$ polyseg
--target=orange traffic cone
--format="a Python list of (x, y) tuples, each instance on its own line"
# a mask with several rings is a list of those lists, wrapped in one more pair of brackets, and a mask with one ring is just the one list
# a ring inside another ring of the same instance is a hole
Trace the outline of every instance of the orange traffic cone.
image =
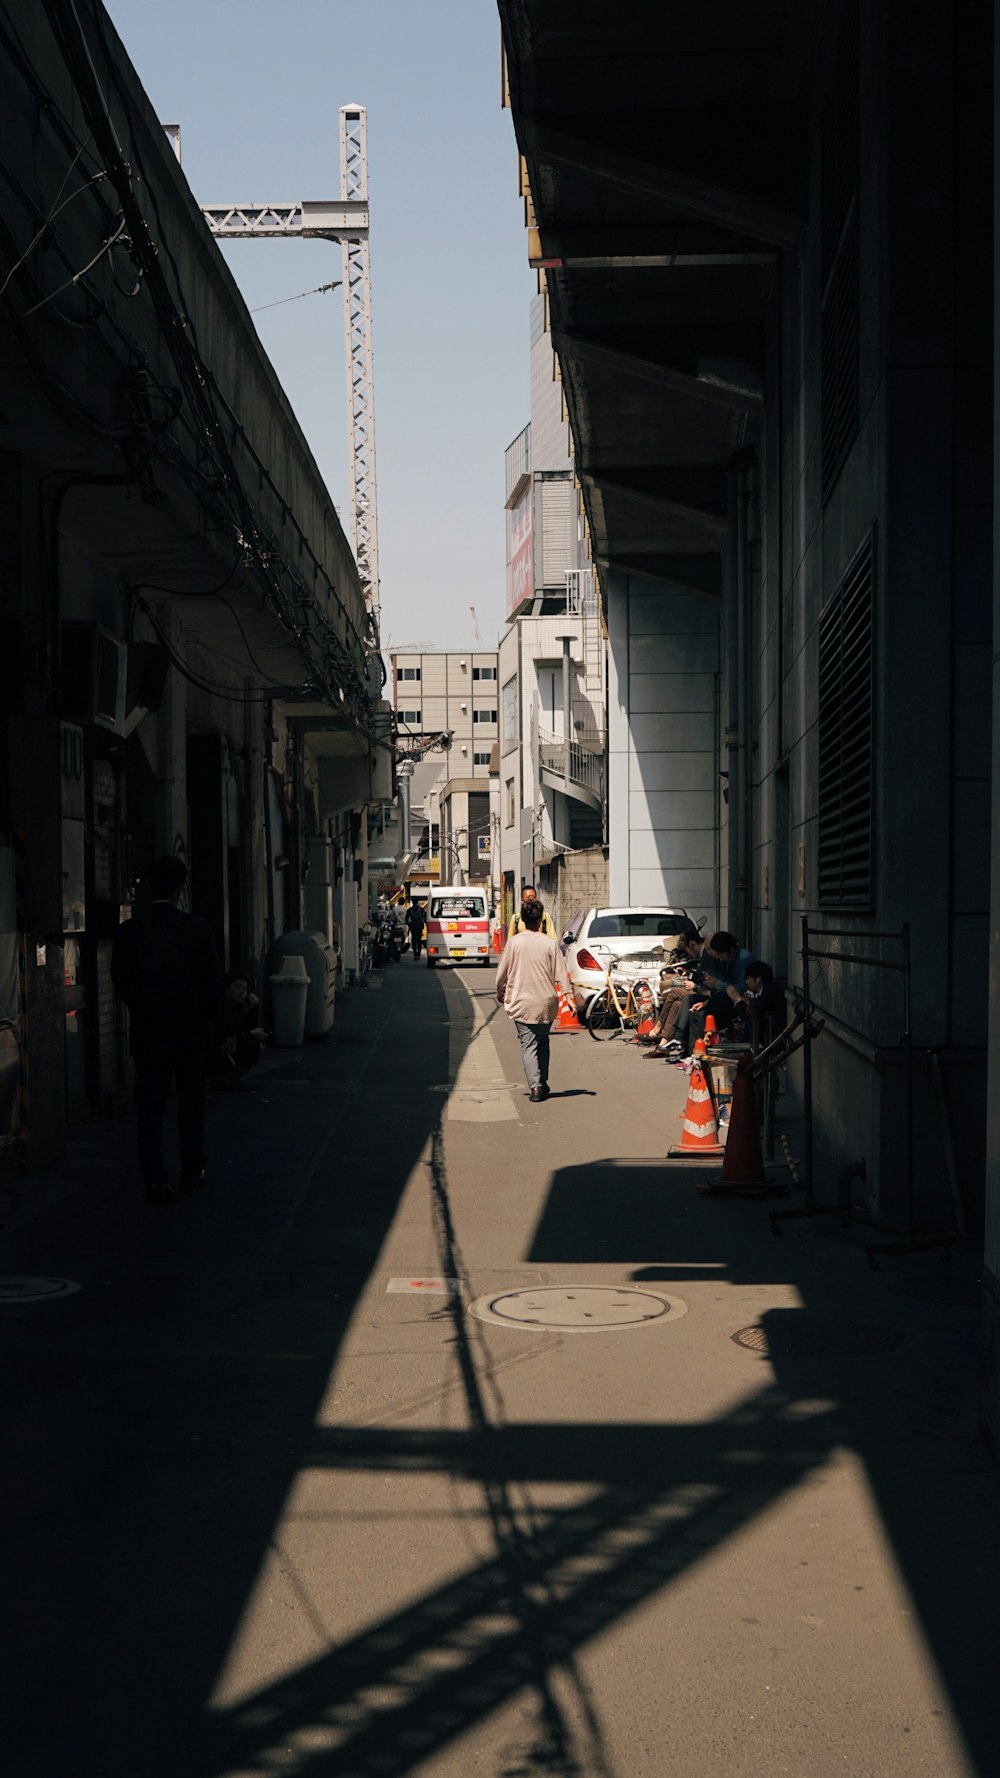
[(728, 1186), (766, 1189), (769, 1183), (765, 1172), (762, 1154), (756, 1100), (747, 1060), (740, 1061), (734, 1082), (722, 1179)]
[(708, 1013), (705, 1020), (704, 1041), (706, 1047), (711, 1047), (718, 1044), (719, 1038), (718, 1029), (714, 1015)]
[(558, 990), (559, 1009), (557, 1018), (551, 1028), (551, 1034), (562, 1032), (576, 1033), (584, 1030), (578, 1019), (573, 1004), (562, 989)]
[(691, 1071), (687, 1101), (683, 1116), (683, 1127), (680, 1143), (669, 1148), (667, 1158), (711, 1159), (723, 1156), (727, 1150), (718, 1142), (718, 1130), (712, 1099), (699, 1058), (705, 1053), (704, 1043), (700, 1039), (695, 1043), (694, 1064)]

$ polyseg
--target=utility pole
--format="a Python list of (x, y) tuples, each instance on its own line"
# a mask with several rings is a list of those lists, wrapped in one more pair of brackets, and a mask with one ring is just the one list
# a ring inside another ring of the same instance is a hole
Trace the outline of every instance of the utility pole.
[(340, 108), (340, 200), (250, 205), (202, 205), (202, 212), (214, 237), (230, 240), (262, 238), (321, 238), (341, 244), (346, 297), (345, 320), (351, 539), (366, 602), (377, 623), (380, 615), (369, 242), (366, 109), (356, 104)]

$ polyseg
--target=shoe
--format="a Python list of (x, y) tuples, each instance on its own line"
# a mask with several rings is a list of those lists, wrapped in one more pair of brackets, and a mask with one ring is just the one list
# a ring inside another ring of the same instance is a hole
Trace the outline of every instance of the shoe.
[(146, 1201), (150, 1206), (161, 1206), (174, 1202), (177, 1194), (167, 1179), (148, 1184), (145, 1189)]
[(543, 1082), (538, 1090), (539, 1100), (546, 1100), (551, 1094), (551, 1090), (547, 1082)]
[(206, 1184), (206, 1175), (205, 1168), (203, 1167), (196, 1171), (181, 1171), (178, 1182), (178, 1190), (182, 1193), (188, 1193), (199, 1189)]
[(540, 1087), (531, 1087), (529, 1094), (529, 1100), (533, 1103), (540, 1103), (544, 1095)]
[(661, 1060), (669, 1058), (670, 1053), (666, 1047), (657, 1046), (656, 1048), (647, 1051), (642, 1059), (646, 1060), (651, 1059), (657, 1059)]

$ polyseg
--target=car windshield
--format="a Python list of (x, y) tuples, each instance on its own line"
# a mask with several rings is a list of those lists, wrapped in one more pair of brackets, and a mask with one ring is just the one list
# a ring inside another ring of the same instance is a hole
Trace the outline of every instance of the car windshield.
[(645, 912), (624, 911), (617, 913), (599, 914), (591, 921), (588, 937), (653, 938), (676, 937), (691, 929), (691, 923), (684, 915), (659, 913), (655, 911)]
[(434, 919), (449, 918), (481, 919), (485, 917), (485, 902), (480, 896), (462, 896), (432, 897), (431, 914)]

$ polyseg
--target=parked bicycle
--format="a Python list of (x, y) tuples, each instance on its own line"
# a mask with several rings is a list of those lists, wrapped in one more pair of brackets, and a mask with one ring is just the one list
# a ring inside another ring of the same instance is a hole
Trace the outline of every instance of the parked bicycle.
[(583, 1019), (589, 1033), (596, 1041), (604, 1041), (620, 1035), (634, 1035), (642, 1024), (654, 1018), (656, 999), (651, 983), (644, 977), (632, 977), (624, 974), (612, 964), (608, 969), (605, 986), (593, 995), (584, 1010)]

